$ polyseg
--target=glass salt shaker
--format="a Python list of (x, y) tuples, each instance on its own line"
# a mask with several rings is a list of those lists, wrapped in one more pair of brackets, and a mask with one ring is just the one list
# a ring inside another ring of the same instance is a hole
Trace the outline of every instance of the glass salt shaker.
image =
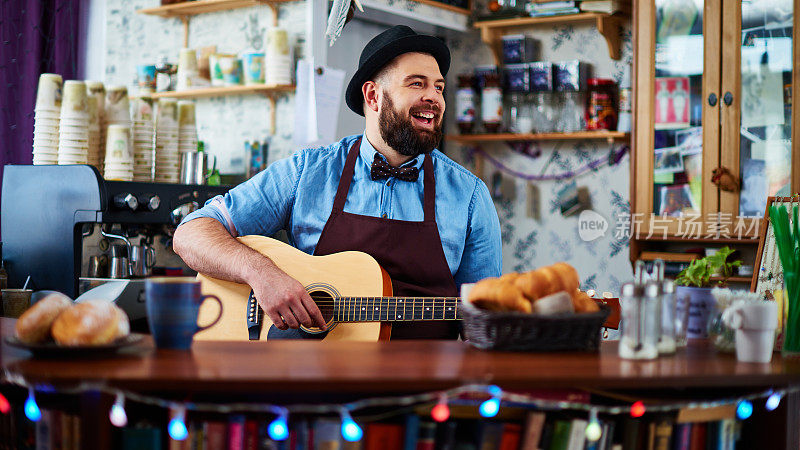
[(658, 341), (658, 350), (660, 354), (674, 354), (676, 350), (675, 328), (676, 310), (675, 286), (673, 281), (669, 280), (665, 280), (661, 282), (661, 294), (660, 335)]
[(650, 282), (644, 285), (639, 284), (627, 283), (622, 286), (620, 302), (622, 307), (623, 320), (622, 325), (622, 336), (619, 346), (619, 357), (626, 359), (655, 359), (658, 355), (657, 343), (658, 335), (655, 321), (657, 317), (656, 310), (657, 300), (659, 293), (659, 287), (657, 283)]

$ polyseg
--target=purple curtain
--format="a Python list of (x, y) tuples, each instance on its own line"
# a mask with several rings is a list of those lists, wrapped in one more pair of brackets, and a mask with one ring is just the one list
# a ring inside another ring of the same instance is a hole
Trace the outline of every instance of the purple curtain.
[(32, 164), (32, 144), (35, 100), (39, 73), (59, 73), (66, 80), (75, 78), (78, 72), (78, 47), (80, 31), (79, 10), (81, 2), (70, 0), (0, 0), (0, 180), (2, 180), (2, 169), (5, 164)]

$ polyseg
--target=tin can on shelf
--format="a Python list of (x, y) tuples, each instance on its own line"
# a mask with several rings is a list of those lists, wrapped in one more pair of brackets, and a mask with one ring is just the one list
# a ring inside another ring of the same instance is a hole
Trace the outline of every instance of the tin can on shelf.
[(592, 130), (616, 130), (617, 118), (615, 87), (614, 81), (610, 79), (594, 78), (588, 79), (589, 93), (589, 98), (586, 115), (587, 129)]

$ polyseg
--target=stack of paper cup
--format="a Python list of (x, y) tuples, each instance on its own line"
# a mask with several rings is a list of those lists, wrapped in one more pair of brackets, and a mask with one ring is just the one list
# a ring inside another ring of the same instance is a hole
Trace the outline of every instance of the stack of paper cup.
[[(105, 108), (106, 94), (105, 88), (102, 82), (96, 81), (86, 81), (88, 96), (96, 98), (97, 118), (99, 129), (99, 133), (97, 141), (97, 152), (99, 160), (96, 166), (102, 173), (102, 166), (105, 152), (106, 132)], [(93, 123), (90, 121), (90, 164), (94, 165), (91, 160), (91, 156), (93, 151), (91, 147), (92, 137), (92, 129)]]
[(267, 39), (266, 64), (266, 84), (271, 85), (284, 85), (291, 84), (292, 66), (292, 58), (289, 41), (288, 34), (285, 29), (275, 27), (269, 30)]
[(104, 151), (101, 140), (101, 126), (98, 108), (98, 98), (89, 94), (87, 98), (87, 104), (89, 112), (88, 144), (88, 163), (102, 172), (102, 164)]
[(88, 164), (89, 133), (89, 124), (90, 118), (87, 100), (87, 90), (84, 81), (69, 80), (64, 83), (62, 105), (60, 119), (58, 153), (58, 164)]
[(195, 81), (198, 77), (199, 73), (198, 68), (196, 53), (194, 49), (182, 48), (179, 53), (179, 61), (177, 73), (177, 83), (176, 90), (180, 91), (192, 89)]
[(130, 137), (130, 127), (118, 124), (112, 124), (108, 126), (106, 147), (104, 177), (106, 180), (129, 181), (133, 181), (133, 160), (131, 152)]
[(133, 177), (134, 181), (153, 182), (155, 165), (155, 148), (154, 141), (155, 135), (153, 99), (148, 95), (143, 95), (134, 99), (132, 119), (133, 127), (133, 156), (134, 160), (133, 173)]
[(178, 147), (179, 153), (192, 152), (197, 151), (197, 133), (195, 113), (195, 104), (191, 101), (178, 101), (178, 111), (177, 115), (179, 128), (178, 143)]
[(107, 125), (118, 124), (130, 127), (130, 123), (131, 117), (129, 108), (130, 107), (127, 88), (124, 86), (111, 86), (107, 89), (104, 108), (104, 114)]
[(56, 74), (44, 73), (40, 75), (34, 112), (33, 157), (33, 164), (37, 165), (46, 164), (57, 164), (58, 158), (58, 148), (60, 113), (62, 101), (62, 77)]
[(179, 179), (180, 158), (178, 148), (177, 100), (168, 98), (159, 99), (156, 121), (155, 181), (162, 183), (177, 183)]

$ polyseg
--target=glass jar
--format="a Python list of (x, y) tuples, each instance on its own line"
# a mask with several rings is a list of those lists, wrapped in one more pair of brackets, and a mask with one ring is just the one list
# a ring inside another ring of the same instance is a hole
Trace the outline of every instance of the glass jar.
[(554, 131), (555, 127), (554, 118), (555, 120), (555, 112), (553, 104), (553, 98), (554, 96), (552, 92), (545, 92), (538, 92), (534, 95), (533, 114), (533, 129), (535, 133), (548, 133)]
[(484, 85), (481, 94), (481, 116), (484, 128), (487, 133), (498, 133), (503, 121), (503, 96), (499, 74), (495, 73), (486, 73), (484, 81)]
[(456, 94), (456, 118), (459, 130), (461, 134), (468, 134), (473, 132), (475, 121), (475, 93), (474, 89), (475, 81), (475, 77), (471, 74), (460, 74), (458, 77), (458, 88)]
[(586, 115), (587, 129), (592, 130), (616, 130), (617, 120), (617, 115), (615, 89), (614, 81), (609, 79), (593, 78), (588, 79), (589, 91), (589, 98)]
[(658, 355), (657, 345), (659, 328), (656, 321), (658, 316), (657, 312), (659, 289), (658, 283), (651, 282), (643, 286), (627, 283), (622, 286), (620, 302), (622, 310), (622, 321), (621, 325), (622, 333), (618, 349), (620, 357), (624, 359), (655, 359)]

